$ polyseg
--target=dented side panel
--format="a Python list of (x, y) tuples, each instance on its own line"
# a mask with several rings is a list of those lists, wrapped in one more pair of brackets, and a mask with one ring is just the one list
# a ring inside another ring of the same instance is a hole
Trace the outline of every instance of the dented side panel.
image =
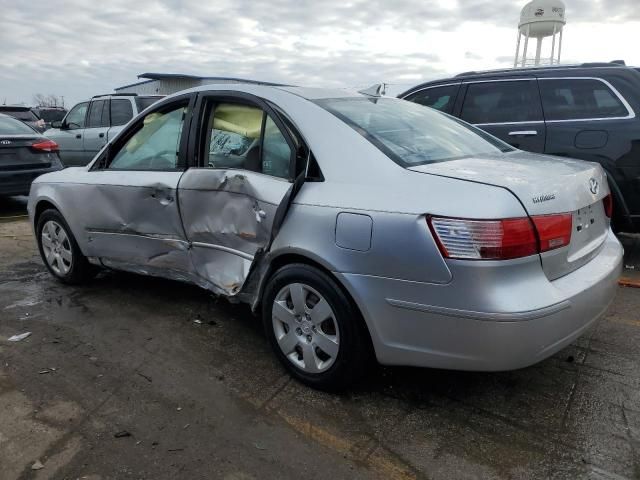
[(193, 168), (184, 173), (178, 188), (178, 200), (187, 240), (191, 243), (191, 257), (194, 268), (201, 281), (209, 283), (223, 294), (234, 295), (241, 290), (257, 255), (269, 245), (276, 210), (291, 186), (290, 182), (270, 176), (243, 170), (224, 170), (200, 168)]

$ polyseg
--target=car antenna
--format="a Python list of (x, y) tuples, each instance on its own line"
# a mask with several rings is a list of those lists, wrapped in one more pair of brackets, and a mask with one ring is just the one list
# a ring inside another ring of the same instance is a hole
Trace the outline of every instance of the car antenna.
[(385, 82), (380, 84), (375, 84), (365, 89), (357, 91), (358, 93), (369, 96), (376, 97), (380, 97), (386, 95), (386, 86)]

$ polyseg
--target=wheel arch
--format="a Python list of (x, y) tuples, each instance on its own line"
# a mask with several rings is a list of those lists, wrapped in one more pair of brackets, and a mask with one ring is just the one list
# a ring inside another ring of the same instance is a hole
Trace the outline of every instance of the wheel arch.
[(268, 263), (260, 279), (251, 307), (254, 312), (258, 312), (261, 308), (262, 304), (262, 299), (266, 285), (275, 272), (286, 265), (297, 264), (303, 264), (316, 268), (331, 278), (339, 287), (346, 297), (351, 303), (358, 315), (358, 322), (359, 326), (367, 336), (366, 341), (371, 353), (374, 353), (374, 343), (372, 337), (371, 330), (366, 320), (362, 310), (353, 296), (338, 276), (334, 275), (329, 264), (316, 256), (307, 252), (298, 250), (287, 250), (273, 254), (268, 260)]

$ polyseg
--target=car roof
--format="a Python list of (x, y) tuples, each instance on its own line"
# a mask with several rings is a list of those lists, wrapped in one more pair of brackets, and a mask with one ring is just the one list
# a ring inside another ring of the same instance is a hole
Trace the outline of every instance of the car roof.
[(280, 86), (250, 83), (231, 83), (218, 84), (212, 83), (177, 92), (165, 98), (181, 95), (187, 93), (208, 91), (212, 90), (225, 91), (234, 91), (258, 94), (276, 91), (283, 91), (311, 101), (316, 100), (332, 98), (341, 98), (366, 97), (366, 96), (354, 90), (349, 89), (333, 88), (300, 87), (296, 86)]
[(585, 74), (594, 75), (593, 70), (603, 71), (638, 71), (640, 69), (612, 62), (598, 62), (596, 63), (587, 63), (572, 65), (522, 67), (481, 71), (470, 71), (461, 73), (454, 76), (425, 82), (415, 86), (398, 95), (401, 98), (409, 94), (428, 86), (436, 86), (440, 84), (461, 83), (465, 81), (491, 79), (523, 77), (566, 76), (584, 75)]

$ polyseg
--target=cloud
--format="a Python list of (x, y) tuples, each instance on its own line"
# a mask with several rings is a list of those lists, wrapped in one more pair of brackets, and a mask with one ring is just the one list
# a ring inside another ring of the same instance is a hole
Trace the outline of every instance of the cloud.
[[(34, 93), (55, 93), (72, 102), (136, 81), (136, 74), (149, 71), (242, 77), (286, 83), (334, 86), (365, 86), (380, 81), (409, 86), (423, 80), (466, 70), (509, 66), (515, 47), (516, 26), (522, 2), (486, 0), (394, 0), (325, 0), (321, 2), (304, 0), (218, 0), (211, 2), (196, 0), (104, 0), (99, 5), (83, 0), (50, 0), (46, 2), (18, 2), (1, 0), (0, 40), (3, 67), (0, 71), (0, 102), (6, 96), (9, 102), (30, 101)], [(640, 18), (635, 0), (619, 0), (615, 3), (589, 0), (567, 0), (569, 25), (612, 19), (623, 36), (625, 26)], [(567, 54), (575, 58), (590, 52), (578, 41), (571, 47), (569, 26), (567, 32)]]

